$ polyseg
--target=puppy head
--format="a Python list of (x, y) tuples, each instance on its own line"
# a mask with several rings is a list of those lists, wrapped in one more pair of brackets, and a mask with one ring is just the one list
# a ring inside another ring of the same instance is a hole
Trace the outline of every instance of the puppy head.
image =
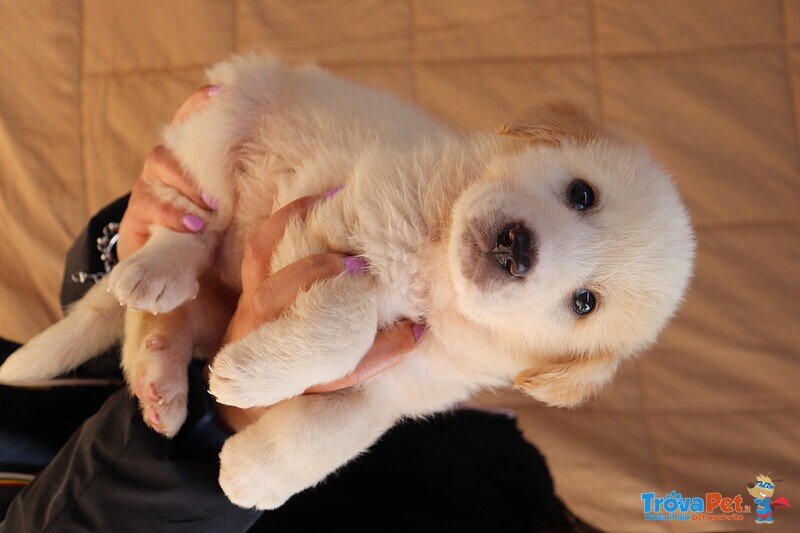
[(516, 386), (541, 400), (554, 405), (576, 405), (611, 378), (620, 360), (650, 345), (679, 305), (692, 273), (695, 244), (689, 218), (670, 177), (643, 148), (610, 135), (590, 122), (587, 116), (566, 103), (538, 107), (506, 125), (500, 133), (513, 137), (514, 149), (502, 150), (486, 170), (484, 178), (464, 193), (454, 208), (448, 260), (458, 307), (472, 321), (490, 330), (499, 347), (533, 367), (517, 376)]

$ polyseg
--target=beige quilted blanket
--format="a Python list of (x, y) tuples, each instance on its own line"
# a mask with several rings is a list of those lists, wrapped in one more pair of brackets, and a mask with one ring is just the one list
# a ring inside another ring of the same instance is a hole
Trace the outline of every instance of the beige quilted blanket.
[(554, 97), (574, 99), (599, 119), (644, 140), (674, 174), (690, 206), (699, 237), (698, 271), (686, 304), (654, 350), (622, 370), (612, 387), (584, 408), (569, 412), (547, 409), (513, 393), (484, 399), (484, 403), (514, 407), (526, 436), (543, 449), (553, 471), (558, 492), (581, 517), (609, 531), (632, 531), (756, 529), (751, 513), (743, 523), (658, 523), (645, 521), (640, 493), (677, 491), (690, 496), (743, 494), (755, 475), (772, 470), (782, 479), (775, 496), (786, 496), (796, 507), (776, 514), (776, 529), (800, 532), (800, 164), (798, 129), (800, 94), (800, 0), (349, 0), (327, 1), (257, 0), (2, 0), (0, 8), (0, 335), (23, 341), (58, 318), (57, 296), (66, 248), (92, 212), (128, 189), (160, 126), (192, 90), (202, 84), (204, 67), (237, 51), (270, 50), (290, 60), (314, 59), (344, 76), (393, 91), (441, 117), (466, 127), (493, 128), (528, 104)]

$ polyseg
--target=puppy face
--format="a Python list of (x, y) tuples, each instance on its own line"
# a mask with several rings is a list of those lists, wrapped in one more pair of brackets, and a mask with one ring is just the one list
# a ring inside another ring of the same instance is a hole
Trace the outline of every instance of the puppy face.
[(541, 362), (518, 376), (516, 385), (540, 400), (557, 405), (576, 405), (611, 377), (619, 361), (652, 343), (681, 300), (691, 275), (695, 244), (688, 216), (671, 180), (644, 149), (602, 133), (578, 110), (562, 103), (536, 109), (505, 127), (503, 133), (520, 138), (521, 148), (496, 158), (486, 171), (485, 178), (465, 193), (456, 204), (450, 244), (449, 265), (460, 311), (490, 331), (494, 339), (519, 360)]

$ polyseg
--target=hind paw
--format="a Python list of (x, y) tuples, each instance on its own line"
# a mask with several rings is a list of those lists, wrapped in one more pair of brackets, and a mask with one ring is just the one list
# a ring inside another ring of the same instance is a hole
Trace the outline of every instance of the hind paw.
[(138, 400), (145, 423), (152, 429), (169, 438), (173, 437), (181, 428), (186, 418), (187, 412), (188, 383), (187, 370), (188, 359), (182, 355), (172, 352), (166, 344), (165, 338), (159, 335), (154, 335), (145, 344), (131, 377), (131, 390)]
[(168, 388), (171, 392), (166, 392), (155, 383), (142, 378), (135, 386), (134, 393), (138, 400), (143, 419), (147, 426), (166, 437), (170, 438), (177, 434), (186, 419), (187, 411), (187, 391), (175, 391)]

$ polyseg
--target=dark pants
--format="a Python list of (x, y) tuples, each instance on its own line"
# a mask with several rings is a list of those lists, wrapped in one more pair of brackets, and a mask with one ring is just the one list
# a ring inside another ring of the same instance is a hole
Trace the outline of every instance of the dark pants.
[[(170, 442), (144, 426), (135, 403), (124, 390), (90, 388), (29, 391), (0, 387), (0, 430), (6, 435), (20, 435), (35, 443), (31, 464), (0, 464), (0, 469), (34, 470), (49, 447), (57, 447), (72, 425), (79, 425), (46, 468), (12, 502), (0, 533), (17, 533), (47, 531), (164, 531), (175, 532), (222, 531), (393, 531), (566, 531), (583, 530), (553, 493), (552, 482), (542, 456), (521, 437), (512, 418), (463, 409), (422, 422), (404, 422), (389, 432), (368, 452), (319, 485), (296, 496), (278, 510), (261, 514), (232, 506), (217, 485), (218, 463), (215, 457), (199, 457), (187, 451), (191, 443)], [(99, 406), (99, 410), (80, 425), (80, 417)]]

